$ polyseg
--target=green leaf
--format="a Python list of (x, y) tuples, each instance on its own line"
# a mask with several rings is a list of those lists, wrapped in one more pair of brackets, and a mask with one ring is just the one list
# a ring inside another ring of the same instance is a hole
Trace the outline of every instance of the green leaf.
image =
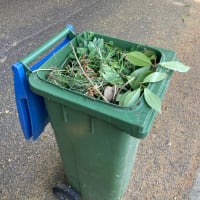
[(100, 48), (101, 49), (105, 48), (104, 47), (104, 40), (102, 39), (98, 39), (96, 43), (96, 47)]
[(124, 106), (124, 100), (127, 95), (131, 92), (129, 89), (128, 91), (121, 95), (121, 94), (118, 94), (118, 96), (120, 95), (120, 100), (119, 97), (117, 97), (119, 100), (119, 104), (120, 106)]
[(130, 82), (129, 84), (133, 90), (134, 90), (139, 87), (140, 84), (144, 82), (143, 81), (147, 75), (148, 76), (151, 72), (152, 74), (152, 71), (150, 71), (150, 67), (144, 67), (140, 68), (134, 71), (131, 75), (133, 77), (135, 77), (135, 80)]
[(146, 77), (143, 81), (143, 83), (154, 82), (158, 82), (167, 78), (167, 74), (166, 73), (158, 72), (154, 72), (152, 73), (147, 76)]
[(150, 66), (152, 64), (150, 58), (147, 57), (144, 53), (137, 51), (133, 51), (129, 53), (127, 53), (127, 58), (130, 63), (136, 66), (143, 66), (141, 67)]
[(95, 51), (96, 51), (96, 48), (93, 42), (89, 42), (88, 47), (88, 48), (90, 52)]
[(183, 63), (176, 61), (171, 61), (167, 62), (161, 62), (160, 65), (165, 68), (175, 71), (180, 72), (185, 72), (189, 71), (190, 67), (183, 64)]
[(83, 47), (88, 48), (88, 43), (85, 39), (83, 42)]
[(85, 48), (77, 47), (76, 50), (77, 48), (77, 53), (80, 54), (87, 54), (87, 48)]
[(133, 91), (128, 93), (125, 97), (123, 101), (123, 106), (131, 106), (135, 104), (139, 98), (140, 96), (141, 89), (139, 88)]
[(78, 44), (78, 45), (82, 47), (85, 40), (83, 39), (85, 38), (81, 37), (83, 36), (78, 34), (76, 37)]
[[(94, 32), (83, 32), (83, 34), (84, 40), (88, 40), (89, 41), (93, 40), (94, 36)], [(82, 34), (81, 33), (81, 35), (82, 35)]]
[(147, 104), (152, 108), (158, 112), (162, 113), (161, 112), (161, 101), (160, 97), (159, 97), (148, 89), (149, 88), (145, 88), (144, 91), (144, 97)]
[(119, 102), (120, 102), (124, 94), (121, 93), (116, 96), (116, 101)]
[(153, 50), (149, 50), (145, 49), (144, 52), (145, 55), (151, 59), (149, 60), (153, 60), (157, 58), (155, 57), (157, 57), (155, 52)]
[(124, 83), (121, 77), (120, 76), (114, 69), (107, 65), (102, 65), (101, 72), (102, 75), (105, 80), (110, 83), (114, 85), (117, 84), (122, 84)]
[(97, 40), (97, 38), (95, 36), (92, 42), (95, 44), (95, 43)]
[(142, 67), (140, 68), (139, 68), (132, 72), (131, 75), (132, 76), (136, 77), (136, 78), (141, 74), (151, 69), (149, 68), (151, 67)]

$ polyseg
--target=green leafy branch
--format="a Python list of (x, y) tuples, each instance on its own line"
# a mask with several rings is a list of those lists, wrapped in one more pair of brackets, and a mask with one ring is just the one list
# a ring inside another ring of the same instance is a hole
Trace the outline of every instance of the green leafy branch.
[(152, 92), (148, 87), (149, 83), (155, 84), (168, 78), (167, 73), (158, 71), (156, 70), (159, 66), (166, 69), (181, 72), (186, 72), (191, 68), (177, 61), (163, 62), (158, 62), (159, 59), (157, 55), (153, 50), (147, 49), (140, 50), (136, 49), (128, 51), (124, 49), (115, 46), (112, 41), (106, 42), (101, 38), (97, 38), (93, 32), (85, 32), (76, 36), (76, 46), (71, 44), (72, 52), (66, 59), (59, 69), (54, 70), (47, 75), (47, 80), (54, 84), (67, 89), (71, 89), (85, 94), (93, 98), (100, 99), (121, 106), (132, 106), (138, 102), (140, 98), (144, 95), (144, 99), (148, 106), (161, 113), (161, 98)]
[[(139, 87), (139, 89), (144, 86), (144, 97), (147, 104), (154, 109), (159, 112), (161, 112), (161, 99), (155, 94), (142, 84), (149, 83), (155, 83), (163, 80), (167, 78), (167, 74), (162, 72), (157, 72), (149, 73), (148, 75), (149, 69), (150, 68), (145, 66), (150, 66), (152, 65), (151, 60), (152, 59), (148, 57), (143, 53), (136, 51), (127, 54), (127, 59), (128, 59), (130, 63), (143, 67), (144, 68), (139, 68), (138, 70), (134, 71), (132, 75), (135, 77), (136, 81), (131, 85), (134, 89), (138, 87)], [(181, 72), (186, 72), (191, 68), (177, 61), (170, 61), (168, 62), (163, 62), (159, 63), (160, 66), (174, 71)], [(125, 93), (119, 101), (119, 104), (121, 104), (124, 106), (130, 105), (130, 102), (134, 103), (138, 100), (139, 96), (137, 94), (138, 89), (137, 89), (132, 92), (132, 95)], [(133, 97), (134, 101), (130, 98)]]

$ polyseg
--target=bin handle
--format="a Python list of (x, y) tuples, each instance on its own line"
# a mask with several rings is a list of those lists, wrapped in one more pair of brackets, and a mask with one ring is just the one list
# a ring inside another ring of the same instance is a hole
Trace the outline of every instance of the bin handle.
[(34, 50), (26, 56), (19, 61), (24, 67), (26, 71), (31, 72), (30, 68), (27, 66), (30, 64), (40, 56), (42, 55), (52, 47), (60, 40), (66, 36), (73, 37), (74, 35), (74, 30), (72, 25), (67, 25), (64, 29), (59, 32), (54, 36), (51, 38), (46, 42)]

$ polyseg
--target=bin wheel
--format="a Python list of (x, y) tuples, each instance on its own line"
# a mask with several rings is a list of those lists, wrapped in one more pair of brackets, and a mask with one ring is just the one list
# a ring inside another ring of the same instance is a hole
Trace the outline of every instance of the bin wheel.
[(56, 197), (60, 200), (81, 200), (80, 195), (69, 185), (64, 184), (60, 183), (58, 184), (54, 187), (53, 188), (53, 192)]

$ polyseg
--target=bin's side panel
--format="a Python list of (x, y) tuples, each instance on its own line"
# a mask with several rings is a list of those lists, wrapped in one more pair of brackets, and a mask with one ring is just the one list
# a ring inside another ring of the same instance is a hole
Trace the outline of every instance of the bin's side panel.
[(139, 140), (130, 136), (104, 121), (90, 116), (77, 110), (71, 108), (48, 99), (45, 99), (50, 118), (52, 124), (54, 129), (62, 160), (63, 160), (66, 175), (68, 181), (81, 195), (83, 200), (119, 200), (124, 193), (126, 189), (130, 179), (134, 161), (138, 146)]

